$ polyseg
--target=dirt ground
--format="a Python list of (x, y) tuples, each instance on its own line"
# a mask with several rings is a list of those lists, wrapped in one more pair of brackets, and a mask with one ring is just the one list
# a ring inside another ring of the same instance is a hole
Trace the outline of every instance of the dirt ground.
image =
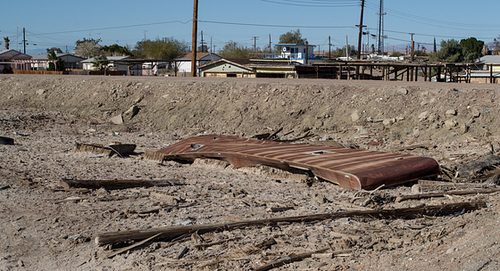
[[(15, 145), (0, 145), (0, 270), (250, 270), (287, 257), (310, 252), (309, 256), (273, 269), (283, 270), (500, 270), (500, 192), (453, 195), (454, 190), (490, 189), (498, 187), (500, 158), (500, 86), (473, 84), (318, 80), (165, 78), (0, 75), (0, 136), (14, 138)], [(222, 134), (249, 137), (257, 134), (274, 132), (282, 127), (281, 139), (292, 139), (311, 134), (301, 142), (320, 144), (340, 143), (346, 147), (395, 152), (432, 157), (442, 165), (443, 174), (436, 179), (423, 180), (373, 191), (348, 191), (328, 182), (264, 167), (237, 169), (219, 162), (199, 159), (192, 164), (147, 159), (143, 154), (149, 150), (157, 150), (185, 138), (202, 134)], [(360, 210), (372, 210), (435, 205), (485, 200), (486, 207), (470, 212), (460, 212), (445, 216), (424, 216), (414, 219), (363, 217), (354, 217), (297, 223), (280, 223), (185, 236), (174, 240), (157, 240), (108, 258), (115, 247), (97, 245), (94, 241), (97, 235), (108, 232), (149, 229), (157, 227), (225, 223), (247, 220)], [(60, 180), (131, 180), (169, 181), (172, 185), (109, 190), (103, 189), (77, 189), (64, 187)], [(73, 151), (77, 142), (106, 145), (116, 142), (138, 145), (133, 155), (123, 157)], [(451, 193), (442, 197), (397, 201), (398, 196), (447, 191)]]

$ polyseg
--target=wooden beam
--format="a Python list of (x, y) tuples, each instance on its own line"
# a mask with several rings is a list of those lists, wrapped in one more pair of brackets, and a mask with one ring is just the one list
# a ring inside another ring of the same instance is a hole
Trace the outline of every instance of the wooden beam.
[(156, 240), (171, 240), (180, 236), (191, 234), (196, 232), (200, 234), (210, 232), (225, 230), (230, 230), (254, 226), (262, 226), (284, 222), (289, 223), (300, 223), (351, 217), (396, 218), (414, 218), (424, 216), (435, 216), (453, 214), (459, 212), (479, 209), (486, 206), (486, 202), (482, 201), (474, 201), (472, 202), (448, 203), (448, 204), (411, 207), (407, 208), (386, 209), (374, 210), (361, 210), (338, 212), (297, 216), (291, 217), (281, 217), (226, 223), (166, 227), (105, 233), (96, 235), (95, 243), (100, 246), (110, 245), (133, 241), (140, 241), (158, 235)]

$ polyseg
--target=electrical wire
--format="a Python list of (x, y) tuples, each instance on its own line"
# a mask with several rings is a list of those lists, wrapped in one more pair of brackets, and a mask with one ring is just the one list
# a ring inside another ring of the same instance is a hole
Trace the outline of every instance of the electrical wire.
[(282, 25), (266, 24), (244, 23), (230, 22), (224, 21), (202, 20), (198, 20), (199, 22), (208, 23), (219, 24), (232, 25), (247, 26), (262, 27), (266, 27), (287, 28), (301, 28), (322, 29), (347, 29), (356, 28), (353, 26), (329, 26), (307, 25)]
[(259, 1), (270, 3), (284, 5), (289, 6), (312, 7), (343, 7), (360, 6), (360, 0), (339, 0), (341, 1), (335, 0), (311, 0), (307, 1), (289, 0), (261, 0)]

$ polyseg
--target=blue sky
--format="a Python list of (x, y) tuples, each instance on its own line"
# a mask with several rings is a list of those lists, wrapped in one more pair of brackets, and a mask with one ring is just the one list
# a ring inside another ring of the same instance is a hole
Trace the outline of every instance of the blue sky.
[[(0, 19), (0, 35), (3, 49), (3, 37), (9, 36), (12, 49), (22, 49), (22, 29), (26, 27), (27, 53), (44, 52), (46, 48), (55, 47), (72, 51), (77, 40), (86, 38), (102, 39), (101, 45), (116, 44), (134, 46), (139, 40), (172, 37), (190, 44), (191, 39), (193, 0), (153, 0), (134, 1), (126, 0), (88, 0), (84, 1), (38, 0), (26, 0), (21, 2), (8, 0), (0, 5), (2, 12)], [(199, 30), (204, 32), (204, 40), (217, 51), (230, 41), (234, 41), (244, 46), (253, 47), (253, 37), (257, 37), (257, 46), (262, 48), (269, 44), (269, 33), (273, 44), (277, 42), (280, 35), (291, 30), (300, 29), (303, 36), (312, 44), (319, 46), (321, 50), (328, 50), (328, 37), (331, 36), (334, 47), (344, 47), (346, 35), (350, 44), (357, 44), (358, 30), (353, 26), (359, 24), (361, 0), (199, 0)], [(497, 16), (500, 9), (500, 0), (467, 1), (459, 0), (422, 0), (418, 1), (398, 0), (385, 0), (385, 47), (386, 51), (403, 48), (410, 43), (410, 33), (415, 33), (414, 41), (430, 50), (435, 36), (438, 43), (442, 40), (476, 37), (488, 43), (500, 35), (500, 21)], [(377, 34), (379, 0), (366, 0), (364, 23), (370, 33)], [(370, 44), (376, 41), (370, 38)], [(367, 43), (366, 36), (362, 43)]]

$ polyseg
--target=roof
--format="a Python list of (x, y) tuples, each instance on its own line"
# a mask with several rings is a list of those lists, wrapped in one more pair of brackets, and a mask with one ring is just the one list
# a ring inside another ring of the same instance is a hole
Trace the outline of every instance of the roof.
[(486, 55), (482, 57), (478, 60), (478, 63), (485, 64), (500, 64), (500, 55)]
[[(306, 45), (307, 44), (295, 44), (287, 43), (284, 43), (280, 44), (275, 44), (275, 46), (286, 46), (293, 47), (293, 46), (297, 47), (301, 46), (299, 47), (305, 47)], [(316, 45), (307, 45), (309, 47), (316, 47)]]
[[(111, 61), (118, 61), (123, 60), (131, 57), (127, 56), (111, 56), (106, 58), (108, 59), (106, 60)], [(91, 63), (95, 61), (95, 58), (91, 58), (87, 59), (81, 62), (84, 63)]]
[[(218, 59), (222, 58), (222, 57), (216, 54), (208, 52), (197, 52), (196, 54), (197, 60), (209, 59), (209, 57), (214, 56), (218, 57), (216, 58)], [(179, 61), (184, 60), (192, 60), (192, 52), (190, 52), (180, 55), (173, 60)]]
[(206, 69), (213, 66), (216, 66), (222, 63), (228, 63), (238, 67), (246, 70), (251, 71), (252, 69), (248, 66), (246, 66), (252, 62), (248, 59), (228, 59), (222, 58), (217, 60), (198, 67), (200, 69)]
[(32, 58), (31, 56), (20, 52), (12, 49), (8, 50), (0, 50), (0, 59), (20, 60), (28, 60)]

